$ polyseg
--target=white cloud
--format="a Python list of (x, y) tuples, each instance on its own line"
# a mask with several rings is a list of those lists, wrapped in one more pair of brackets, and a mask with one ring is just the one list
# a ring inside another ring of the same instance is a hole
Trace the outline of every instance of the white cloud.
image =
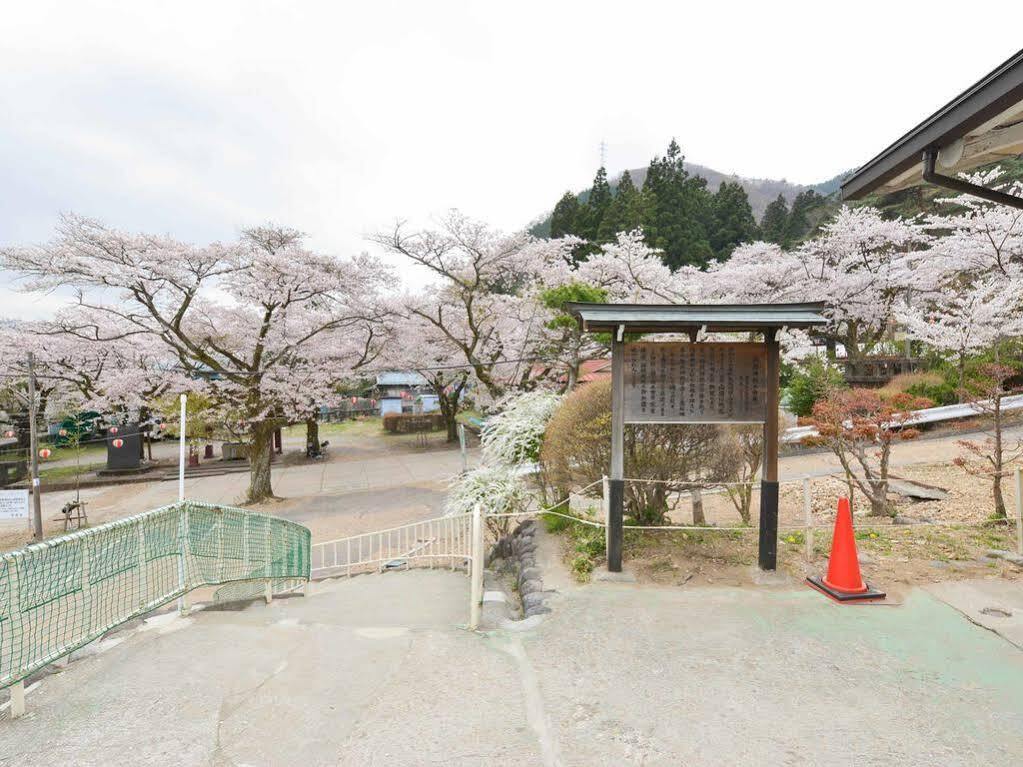
[(241, 227), (270, 218), (309, 231), (314, 246), (338, 253), (367, 249), (363, 236), (403, 217), (419, 223), (453, 206), (507, 229), (520, 227), (552, 204), (565, 189), (586, 186), (596, 167), (600, 139), (608, 141), (610, 171), (643, 165), (675, 135), (691, 160), (726, 171), (812, 183), (861, 163), (1009, 55), (1019, 42), (1012, 24), (993, 24), (981, 34), (956, 35), (954, 55), (933, 56), (931, 40), (948, 38), (946, 20), (961, 14), (961, 5), (941, 2), (895, 4), (586, 2), (432, 3), (228, 2), (35, 2), (5, 7), (0, 55), (0, 244), (47, 239), (60, 210), (73, 210), (128, 228), (168, 232), (185, 239), (232, 238)]

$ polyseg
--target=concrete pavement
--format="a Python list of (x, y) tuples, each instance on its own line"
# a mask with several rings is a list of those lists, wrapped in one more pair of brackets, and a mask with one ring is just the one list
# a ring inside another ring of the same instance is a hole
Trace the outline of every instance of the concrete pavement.
[(1018, 763), (1023, 756), (1023, 652), (923, 591), (911, 591), (899, 605), (842, 607), (803, 587), (686, 589), (602, 583), (566, 588), (551, 602), (555, 612), (534, 630), (474, 635), (459, 627), (466, 617), (468, 583), (465, 576), (438, 570), (367, 575), (312, 585), (310, 596), (255, 603), (239, 611), (202, 611), (185, 620), (160, 618), (103, 653), (73, 663), (28, 695), (29, 716), (0, 724), (0, 765), (456, 765), (817, 765), (961, 765)]

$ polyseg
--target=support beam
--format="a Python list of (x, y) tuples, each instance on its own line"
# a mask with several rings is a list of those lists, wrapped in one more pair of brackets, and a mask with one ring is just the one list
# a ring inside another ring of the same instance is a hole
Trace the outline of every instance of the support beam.
[(765, 385), (766, 389), (766, 410), (763, 435), (763, 464), (761, 488), (759, 528), (759, 566), (761, 570), (772, 571), (776, 569), (777, 553), (778, 503), (779, 404), (780, 352), (777, 329), (771, 329), (765, 332), (765, 343), (767, 350)]
[(929, 149), (924, 152), (923, 163), (923, 179), (929, 183), (961, 193), (967, 194), (999, 204), (1023, 210), (1023, 197), (1018, 197), (998, 190), (990, 189), (956, 178), (939, 174), (935, 171), (938, 153), (938, 149)]

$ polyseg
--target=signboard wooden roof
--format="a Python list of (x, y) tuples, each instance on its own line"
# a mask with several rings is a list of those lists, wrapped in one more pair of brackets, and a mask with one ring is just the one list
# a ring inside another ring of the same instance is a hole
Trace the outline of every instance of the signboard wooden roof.
[(784, 327), (795, 328), (809, 328), (827, 323), (822, 314), (826, 304), (820, 303), (729, 305), (724, 304), (702, 305), (606, 304), (586, 303), (568, 303), (567, 308), (578, 320), (583, 330), (591, 332), (613, 332), (622, 325), (626, 333), (675, 332), (704, 328), (709, 332), (745, 332)]

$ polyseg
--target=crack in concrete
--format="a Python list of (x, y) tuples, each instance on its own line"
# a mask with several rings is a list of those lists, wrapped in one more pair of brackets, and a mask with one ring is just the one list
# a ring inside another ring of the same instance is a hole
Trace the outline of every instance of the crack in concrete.
[(288, 650), (283, 660), (268, 674), (254, 686), (225, 695), (222, 699), (218, 709), (213, 752), (210, 757), (211, 767), (234, 767), (236, 763), (223, 753), (224, 746), (222, 742), (221, 729), (226, 720), (244, 706), (245, 699), (232, 705), (231, 700), (242, 696), (246, 699), (255, 694), (276, 677), (288, 669), (291, 657), (305, 644), (300, 638), (292, 648)]
[(537, 674), (519, 637), (510, 636), (495, 645), (511, 656), (515, 659), (523, 691), (527, 723), (537, 739), (544, 767), (564, 767), (558, 742), (546, 712)]

